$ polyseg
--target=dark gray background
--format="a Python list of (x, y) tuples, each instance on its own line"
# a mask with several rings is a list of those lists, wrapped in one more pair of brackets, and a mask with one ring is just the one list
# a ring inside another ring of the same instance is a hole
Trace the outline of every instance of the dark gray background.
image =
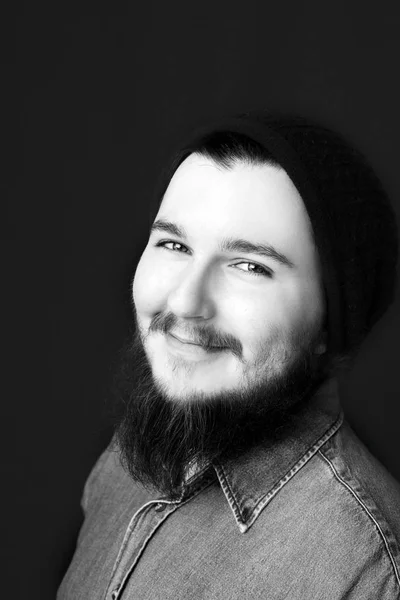
[[(2, 57), (2, 138), (4, 149), (2, 184), (6, 195), (8, 223), (4, 289), (10, 302), (4, 312), (7, 356), (2, 401), (2, 597), (41, 599), (52, 598), (70, 558), (80, 521), (79, 498), (88, 472), (112, 433), (108, 413), (111, 373), (130, 318), (128, 279), (146, 239), (146, 200), (161, 166), (181, 134), (207, 118), (263, 106), (298, 111), (331, 126), (347, 136), (368, 156), (390, 193), (399, 215), (400, 179), (399, 175), (400, 101), (398, 74), (400, 47), (396, 1), (369, 4), (361, 1), (221, 4), (148, 2), (139, 7), (111, 3), (107, 7), (55, 2), (47, 5), (28, 2), (19, 14), (2, 19), (7, 41)], [(398, 300), (368, 339), (342, 395), (347, 416), (362, 439), (396, 477), (400, 479), (398, 348), (400, 313)]]

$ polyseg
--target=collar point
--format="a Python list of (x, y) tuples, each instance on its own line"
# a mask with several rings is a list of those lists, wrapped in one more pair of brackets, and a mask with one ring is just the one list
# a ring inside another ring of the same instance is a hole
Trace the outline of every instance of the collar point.
[(237, 524), (240, 531), (243, 534), (247, 532), (249, 528), (249, 525), (246, 523), (240, 522), (242, 521), (237, 521)]

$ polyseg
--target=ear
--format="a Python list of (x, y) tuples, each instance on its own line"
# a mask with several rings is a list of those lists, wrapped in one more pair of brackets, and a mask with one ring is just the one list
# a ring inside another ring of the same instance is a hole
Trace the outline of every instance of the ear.
[(326, 353), (327, 349), (327, 332), (328, 331), (324, 330), (321, 334), (320, 338), (315, 348), (314, 349), (314, 354), (320, 355)]

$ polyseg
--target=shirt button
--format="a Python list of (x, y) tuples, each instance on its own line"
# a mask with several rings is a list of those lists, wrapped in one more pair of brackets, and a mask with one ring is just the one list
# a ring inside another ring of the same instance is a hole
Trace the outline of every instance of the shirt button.
[(157, 503), (155, 506), (155, 511), (157, 512), (161, 512), (166, 509), (166, 504), (162, 503)]

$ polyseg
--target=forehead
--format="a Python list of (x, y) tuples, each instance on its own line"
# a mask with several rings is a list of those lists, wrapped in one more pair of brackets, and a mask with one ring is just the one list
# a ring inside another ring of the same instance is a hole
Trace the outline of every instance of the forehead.
[(212, 160), (192, 153), (179, 167), (172, 178), (161, 203), (157, 218), (164, 218), (184, 228), (188, 234), (212, 244), (222, 237), (235, 236), (247, 239), (252, 242), (276, 244), (281, 250), (295, 255), (300, 252), (304, 259), (311, 259), (315, 251), (312, 239), (312, 227), (302, 199), (293, 183), (283, 169), (268, 165), (251, 165), (241, 162), (228, 169), (219, 166)]

